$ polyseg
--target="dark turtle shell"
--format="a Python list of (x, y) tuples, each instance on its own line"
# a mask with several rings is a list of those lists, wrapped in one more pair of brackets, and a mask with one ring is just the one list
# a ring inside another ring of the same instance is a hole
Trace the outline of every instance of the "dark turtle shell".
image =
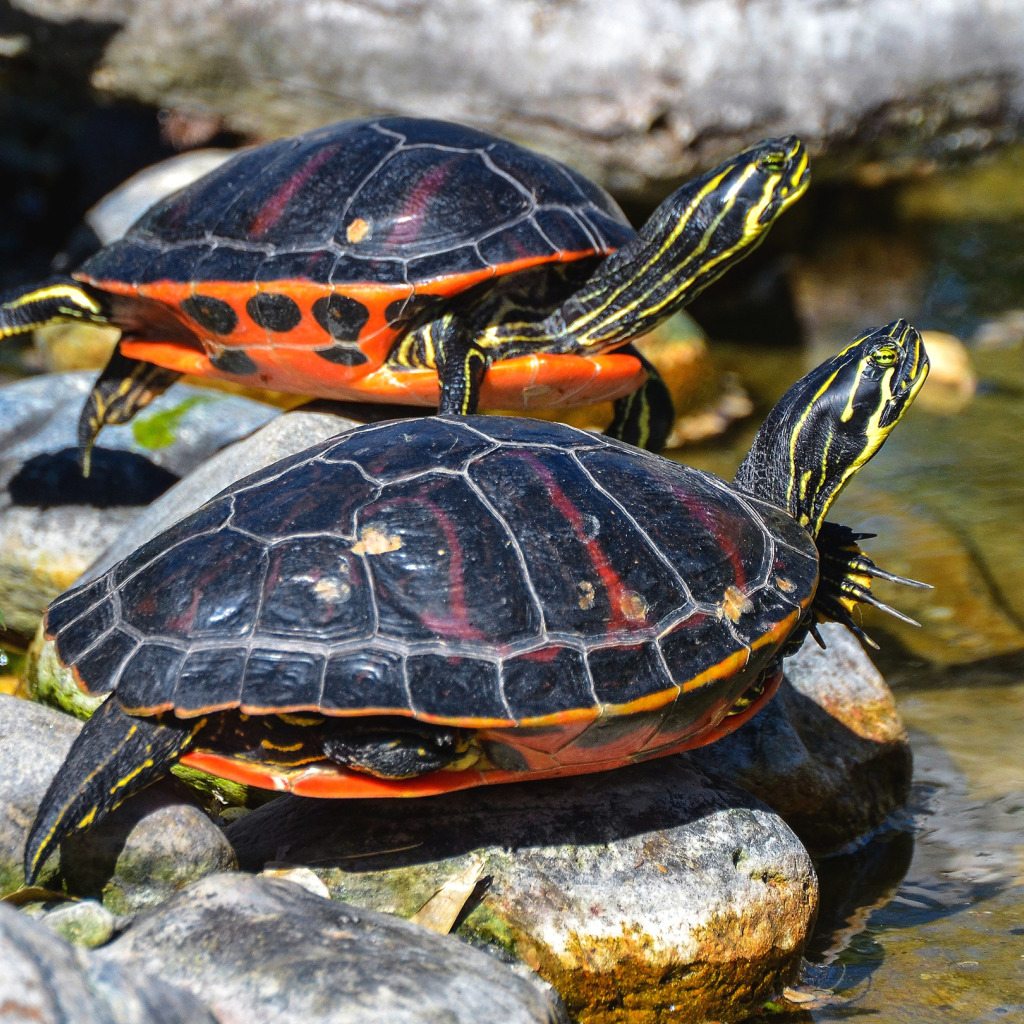
[[(123, 237), (88, 260), (74, 276), (131, 301), (114, 318), (134, 326), (124, 354), (185, 371), (245, 376), (259, 373), (262, 383), (337, 397), (361, 397), (343, 388), (382, 365), (395, 338), (451, 296), (521, 269), (604, 257), (635, 235), (619, 208), (605, 191), (568, 167), (495, 136), (443, 121), (393, 117), (340, 123), (247, 150), (183, 190), (152, 207)], [(188, 346), (168, 328), (167, 312), (206, 346)], [(288, 381), (287, 373), (321, 382), (320, 389)]]
[(328, 716), (410, 716), (425, 722), (481, 729), (505, 752), (488, 754), (493, 765), (538, 775), (592, 770), (693, 745), (717, 726), (749, 686), (760, 678), (809, 606), (817, 581), (817, 551), (811, 538), (791, 517), (708, 474), (560, 424), (493, 416), (394, 421), (354, 429), (240, 481), (96, 579), (53, 602), (45, 624), (61, 658), (90, 694), (113, 692), (129, 714), (191, 716), (234, 709), (253, 716), (316, 711)]

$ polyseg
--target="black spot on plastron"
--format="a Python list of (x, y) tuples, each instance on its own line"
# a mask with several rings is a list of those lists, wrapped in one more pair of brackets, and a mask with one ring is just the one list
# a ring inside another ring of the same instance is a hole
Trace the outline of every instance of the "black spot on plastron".
[(261, 291), (246, 302), (246, 312), (257, 325), (271, 331), (282, 333), (292, 330), (301, 322), (302, 316), (301, 311), (296, 302), (287, 295)]
[(369, 311), (364, 304), (348, 296), (338, 293), (318, 299), (313, 305), (312, 311), (317, 323), (336, 341), (351, 342), (357, 340), (369, 317)]
[(392, 301), (385, 309), (385, 318), (390, 326), (400, 322), (409, 323), (413, 321), (426, 309), (439, 304), (442, 300), (439, 296), (428, 294), (415, 294)]
[(212, 365), (223, 372), (238, 375), (251, 375), (257, 372), (258, 366), (242, 349), (226, 349), (209, 357)]
[(339, 344), (326, 348), (314, 350), (317, 355), (329, 362), (347, 366), (357, 366), (368, 362), (369, 358), (357, 347), (349, 345)]
[(181, 309), (191, 318), (204, 328), (218, 335), (229, 335), (238, 324), (238, 318), (233, 308), (226, 302), (214, 297), (197, 294), (180, 302)]

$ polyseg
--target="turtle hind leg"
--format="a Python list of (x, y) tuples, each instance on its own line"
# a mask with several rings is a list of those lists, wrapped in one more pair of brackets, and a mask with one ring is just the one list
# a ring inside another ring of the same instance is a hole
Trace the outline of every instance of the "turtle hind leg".
[(119, 344), (104, 369), (94, 384), (81, 413), (78, 426), (78, 441), (79, 461), (84, 477), (89, 475), (92, 449), (98, 434), (104, 426), (125, 423), (132, 419), (136, 413), (165, 391), (183, 375), (179, 372), (122, 355)]
[(201, 718), (177, 725), (164, 725), (154, 719), (133, 717), (124, 712), (114, 697), (107, 699), (84, 725), (44, 796), (26, 842), (24, 868), (26, 884), (31, 886), (50, 852), (66, 836), (90, 826), (136, 793), (168, 773), (171, 767), (191, 745), (195, 735), (206, 722)]
[(657, 369), (631, 344), (616, 351), (630, 354), (638, 359), (647, 373), (647, 380), (639, 389), (614, 401), (614, 420), (604, 432), (607, 436), (656, 453), (663, 450), (674, 425), (675, 409), (671, 393)]

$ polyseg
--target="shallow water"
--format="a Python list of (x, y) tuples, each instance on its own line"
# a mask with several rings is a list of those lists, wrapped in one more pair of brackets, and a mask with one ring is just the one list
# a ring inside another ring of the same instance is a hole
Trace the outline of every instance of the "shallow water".
[[(894, 690), (915, 751), (915, 779), (911, 803), (882, 833), (859, 849), (819, 864), (824, 901), (798, 998), (806, 1008), (774, 1018), (788, 1024), (866, 1019), (881, 1024), (975, 1024), (1024, 1020), (1024, 522), (1024, 345), (1011, 329), (997, 348), (974, 347), (971, 354), (980, 381), (975, 398), (959, 413), (940, 412), (921, 401), (838, 503), (831, 517), (880, 534), (864, 545), (881, 565), (935, 585), (927, 594), (880, 587), (884, 599), (921, 618), (922, 629), (891, 627), (875, 616), (865, 621), (882, 648), (875, 657)], [(803, 254), (796, 290), (809, 337), (805, 348), (769, 351), (719, 347), (720, 357), (752, 383), (762, 404), (770, 404), (793, 378), (852, 338), (849, 328), (879, 325), (901, 314), (920, 327), (955, 332), (969, 342), (988, 321), (1024, 307), (1024, 218), (978, 201), (984, 219), (928, 220), (950, 187), (942, 181), (910, 195), (913, 217), (860, 233), (855, 245), (819, 238), (818, 250)], [(685, 453), (686, 460), (729, 476), (753, 429), (745, 426), (726, 441)], [(870, 257), (902, 246), (900, 259)], [(1019, 154), (1010, 154), (1008, 168), (1024, 169)], [(829, 252), (827, 268), (812, 265), (819, 253)]]

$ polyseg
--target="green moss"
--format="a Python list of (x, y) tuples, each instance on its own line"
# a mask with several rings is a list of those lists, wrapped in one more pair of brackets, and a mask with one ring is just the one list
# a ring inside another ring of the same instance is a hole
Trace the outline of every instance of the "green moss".
[(170, 447), (177, 439), (176, 433), (182, 420), (193, 407), (212, 401), (212, 397), (204, 396), (193, 396), (168, 409), (135, 420), (132, 427), (133, 437), (137, 444), (149, 450)]

